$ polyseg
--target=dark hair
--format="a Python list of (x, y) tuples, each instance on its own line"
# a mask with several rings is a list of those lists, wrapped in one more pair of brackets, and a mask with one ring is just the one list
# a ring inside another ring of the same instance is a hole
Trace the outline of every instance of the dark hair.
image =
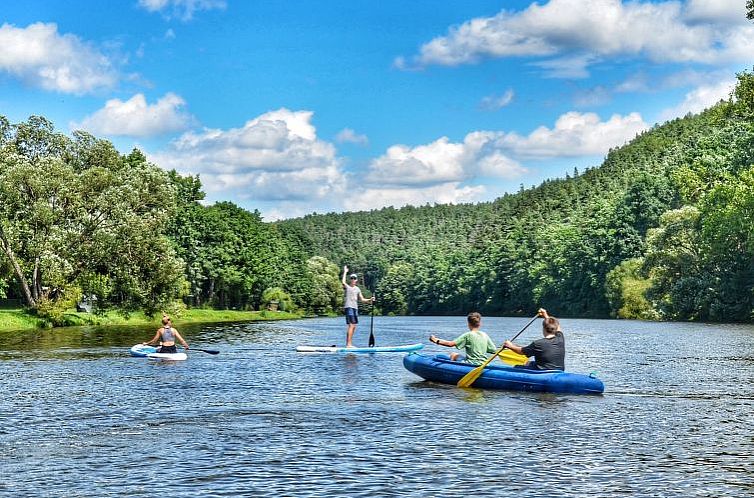
[(481, 323), (481, 314), (477, 312), (472, 312), (468, 314), (467, 319), (468, 324), (472, 326), (474, 328), (479, 327)]
[(558, 331), (559, 325), (559, 321), (553, 317), (549, 317), (543, 320), (543, 330), (548, 334), (554, 334)]

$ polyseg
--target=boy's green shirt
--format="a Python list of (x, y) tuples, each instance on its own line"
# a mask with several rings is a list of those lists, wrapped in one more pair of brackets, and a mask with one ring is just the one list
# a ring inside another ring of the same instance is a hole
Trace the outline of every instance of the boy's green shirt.
[(482, 364), (487, 358), (487, 354), (496, 352), (497, 348), (488, 335), (480, 330), (473, 330), (465, 333), (454, 340), (456, 348), (464, 352), (466, 356), (466, 362), (471, 364), (478, 365)]

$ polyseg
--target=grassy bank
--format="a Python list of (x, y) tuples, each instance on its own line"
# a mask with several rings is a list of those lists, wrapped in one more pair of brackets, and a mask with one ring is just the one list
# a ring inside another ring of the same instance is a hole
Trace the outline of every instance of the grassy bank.
[[(301, 318), (302, 315), (293, 313), (265, 311), (247, 311), (196, 309), (189, 309), (181, 312), (180, 316), (173, 316), (173, 320), (176, 325), (192, 323), (202, 323), (248, 321), (276, 320)], [(72, 310), (63, 315), (67, 326), (108, 325), (158, 325), (161, 318), (159, 314), (149, 317), (140, 312), (130, 314), (127, 318), (115, 311), (111, 311), (102, 315), (89, 313), (80, 313)], [(40, 328), (46, 326), (44, 322), (35, 316), (20, 309), (0, 310), (0, 331), (7, 330), (19, 330)]]

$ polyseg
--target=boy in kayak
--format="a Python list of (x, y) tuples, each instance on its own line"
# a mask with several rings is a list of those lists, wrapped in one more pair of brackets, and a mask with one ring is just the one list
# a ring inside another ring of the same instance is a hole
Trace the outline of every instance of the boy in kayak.
[(346, 277), (348, 270), (348, 266), (343, 266), (342, 285), (345, 291), (344, 308), (345, 316), (347, 327), (347, 333), (346, 348), (353, 348), (352, 340), (358, 321), (358, 301), (374, 303), (374, 297), (367, 299), (362, 295), (360, 288), (356, 284), (359, 278), (355, 273), (350, 275), (348, 284), (346, 281)]
[(545, 309), (540, 309), (538, 315), (544, 318), (543, 323), (543, 338), (534, 341), (527, 346), (523, 347), (517, 345), (509, 341), (505, 341), (505, 347), (517, 353), (530, 357), (534, 357), (534, 360), (521, 367), (545, 370), (565, 370), (565, 340), (560, 327), (559, 321), (554, 317), (549, 316)]
[(158, 353), (177, 353), (177, 349), (175, 343), (175, 339), (179, 340), (185, 350), (189, 350), (189, 346), (180, 334), (177, 329), (173, 328), (171, 318), (167, 315), (163, 314), (162, 321), (163, 326), (157, 330), (155, 336), (149, 341), (141, 344), (146, 345), (157, 345), (159, 342), (160, 346), (156, 349)]
[(467, 317), (467, 324), (469, 331), (463, 334), (451, 341), (440, 339), (434, 335), (430, 335), (429, 341), (442, 346), (451, 347), (455, 347), (465, 353), (465, 356), (461, 356), (461, 353), (455, 352), (450, 354), (451, 361), (463, 361), (475, 365), (480, 365), (485, 361), (490, 353), (495, 353), (497, 349), (495, 345), (486, 333), (480, 330), (481, 324), (481, 315), (477, 312), (471, 312)]

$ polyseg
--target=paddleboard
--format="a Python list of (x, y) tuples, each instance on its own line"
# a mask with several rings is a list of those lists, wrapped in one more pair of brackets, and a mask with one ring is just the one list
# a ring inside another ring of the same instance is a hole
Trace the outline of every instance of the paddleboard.
[(137, 357), (145, 357), (150, 359), (179, 361), (187, 359), (187, 354), (183, 352), (171, 353), (157, 353), (157, 347), (140, 344), (136, 344), (130, 350), (130, 355)]
[(350, 348), (334, 346), (299, 346), (296, 348), (297, 352), (312, 353), (342, 353), (365, 354), (379, 353), (398, 352), (407, 352), (419, 350), (423, 348), (423, 344), (419, 343), (418, 344), (391, 346), (371, 347), (358, 347)]

